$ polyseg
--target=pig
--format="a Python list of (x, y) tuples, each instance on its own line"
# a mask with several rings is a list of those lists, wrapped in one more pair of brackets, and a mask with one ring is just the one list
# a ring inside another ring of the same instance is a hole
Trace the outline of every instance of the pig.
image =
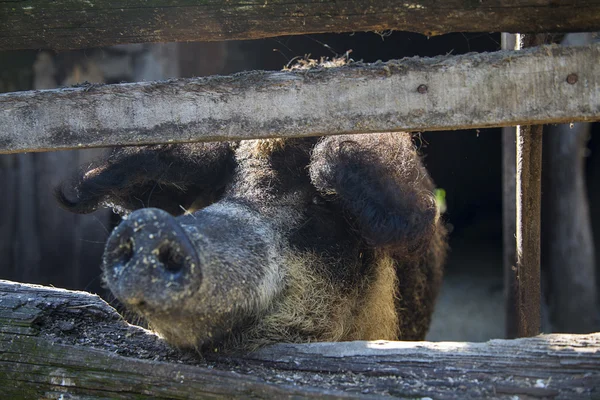
[(173, 345), (180, 348), (249, 351), (270, 343), (365, 340), (424, 340), (441, 282), (448, 238), (434, 195), (434, 186), (408, 133), (382, 133), (286, 139), (245, 140), (237, 142), (169, 144), (116, 148), (107, 158), (88, 167), (57, 190), (57, 199), (66, 210), (86, 214), (102, 206), (114, 208), (124, 218), (108, 238), (103, 257), (103, 278), (106, 285), (124, 306), (147, 319), (148, 326)]

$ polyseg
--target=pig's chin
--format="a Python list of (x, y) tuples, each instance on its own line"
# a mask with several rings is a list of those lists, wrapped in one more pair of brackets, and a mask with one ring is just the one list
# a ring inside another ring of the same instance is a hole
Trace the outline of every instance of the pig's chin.
[(183, 349), (192, 349), (199, 350), (209, 343), (222, 338), (224, 333), (209, 327), (211, 326), (199, 321), (197, 315), (196, 318), (171, 318), (167, 320), (155, 319), (149, 320), (149, 324), (151, 329), (166, 340), (171, 345)]
[(171, 312), (154, 312), (148, 309), (143, 309), (137, 308), (136, 312), (147, 320), (150, 329), (166, 340), (169, 344), (181, 349), (188, 349), (201, 350), (209, 345), (217, 344), (223, 341), (226, 337), (230, 335), (233, 329), (233, 318), (227, 315), (205, 314), (172, 310)]

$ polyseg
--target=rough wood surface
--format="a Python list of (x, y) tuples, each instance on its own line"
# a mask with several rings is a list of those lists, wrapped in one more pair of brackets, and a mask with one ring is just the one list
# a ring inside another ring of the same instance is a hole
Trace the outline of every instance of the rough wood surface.
[(486, 343), (370, 342), (322, 343), (303, 345), (276, 345), (248, 355), (212, 355), (205, 360), (193, 353), (184, 353), (170, 348), (152, 333), (128, 324), (108, 305), (96, 296), (87, 293), (0, 281), (0, 384), (3, 396), (10, 398), (86, 398), (216, 398), (220, 397), (261, 398), (377, 398), (381, 397), (455, 399), (512, 398), (587, 399), (600, 395), (600, 334), (578, 335), (549, 335), (517, 340), (493, 340)]
[[(512, 285), (516, 290), (516, 308), (513, 313), (517, 336), (522, 337), (535, 336), (541, 332), (541, 203), (542, 151), (543, 125), (519, 125), (516, 129), (516, 266), (515, 280)], [(538, 46), (548, 42), (549, 38), (548, 34), (525, 35), (519, 34), (516, 39), (517, 43), (517, 49)], [(566, 82), (573, 76), (571, 73)], [(532, 95), (529, 91), (524, 95)]]
[(516, 132), (517, 149), (516, 154), (517, 165), (516, 172), (516, 263), (515, 281), (513, 285), (516, 289), (516, 299), (514, 314), (517, 337), (525, 337), (534, 336), (540, 333), (541, 321), (541, 274), (540, 265), (541, 243), (541, 177), (542, 155), (542, 139), (543, 125), (518, 126)]
[[(517, 280), (516, 273), (516, 127), (502, 127), (502, 180), (503, 196), (502, 200), (503, 208), (502, 212), (503, 220), (503, 275), (505, 304), (506, 338), (517, 338), (516, 320), (517, 288), (515, 284)], [(516, 50), (516, 34), (502, 33), (501, 39), (502, 50)]]
[(436, 0), (404, 1), (374, 0), (316, 1), (251, 0), (239, 1), (205, 0), (200, 2), (188, 0), (164, 1), (121, 0), (60, 1), (29, 0), (25, 1), (0, 1), (0, 50), (49, 48), (54, 49), (71, 49), (140, 42), (207, 41), (238, 39), (252, 39), (285, 35), (333, 32), (402, 30), (434, 35), (451, 32), (494, 32), (593, 31), (600, 30), (600, 0), (589, 0), (574, 2), (570, 0), (490, 0), (486, 1), (450, 0), (440, 2)]
[[(600, 44), (570, 48), (551, 46), (516, 52), (502, 52), (428, 58), (413, 58), (374, 64), (352, 64), (346, 67), (289, 72), (251, 72), (222, 77), (201, 78), (153, 83), (142, 83), (83, 87), (31, 92), (20, 92), (0, 95), (0, 153), (117, 145), (131, 145), (163, 142), (204, 141), (395, 131), (443, 130), (512, 125), (523, 123), (551, 123), (593, 120), (600, 119)], [(567, 83), (567, 77), (575, 72), (579, 78), (575, 84)]]

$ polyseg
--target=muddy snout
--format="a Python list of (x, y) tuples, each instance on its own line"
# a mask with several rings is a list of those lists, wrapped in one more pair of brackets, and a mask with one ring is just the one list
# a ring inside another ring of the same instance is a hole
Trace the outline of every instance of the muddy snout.
[(160, 209), (146, 208), (131, 213), (111, 234), (106, 244), (103, 263), (105, 280), (109, 288), (121, 302), (140, 311), (167, 311), (178, 307), (178, 303), (200, 286), (202, 277), (198, 254), (184, 229), (172, 215)]

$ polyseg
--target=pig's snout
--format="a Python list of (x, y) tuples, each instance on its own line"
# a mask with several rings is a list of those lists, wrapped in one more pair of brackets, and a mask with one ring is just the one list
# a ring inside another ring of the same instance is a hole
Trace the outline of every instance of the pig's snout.
[(201, 274), (198, 255), (185, 230), (174, 217), (160, 209), (147, 208), (135, 211), (114, 230), (107, 242), (104, 255), (104, 265), (106, 282), (113, 293), (123, 303), (138, 308), (142, 311), (146, 308), (166, 311), (178, 307), (178, 302), (200, 286)]

